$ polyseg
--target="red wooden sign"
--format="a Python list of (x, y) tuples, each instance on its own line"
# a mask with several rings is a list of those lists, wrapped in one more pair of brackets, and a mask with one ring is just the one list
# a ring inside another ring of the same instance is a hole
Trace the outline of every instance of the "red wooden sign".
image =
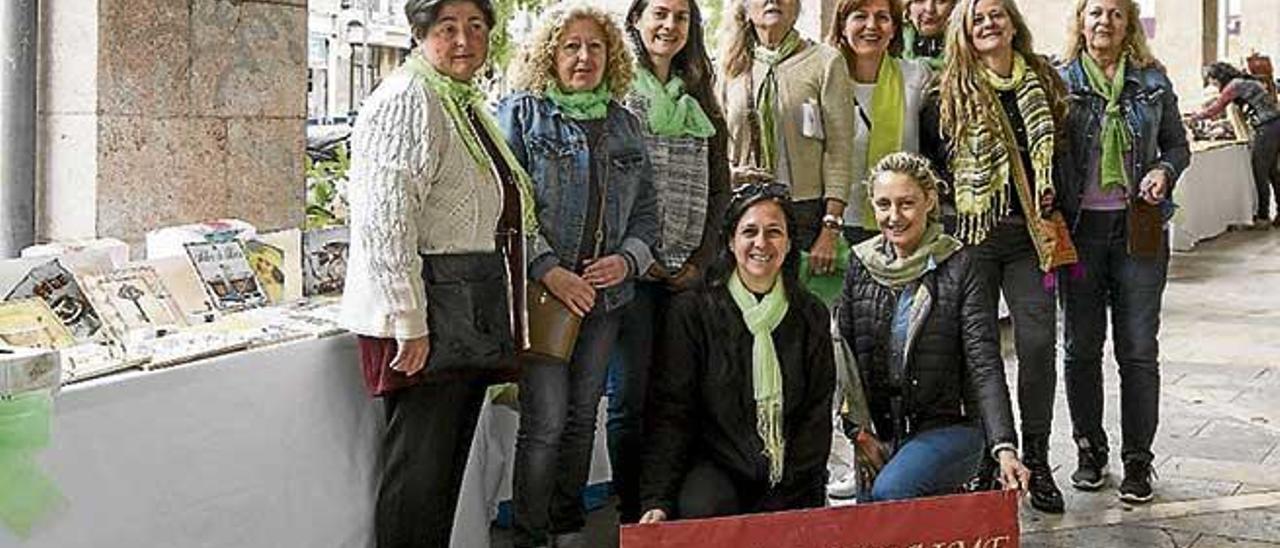
[(1019, 548), (1018, 498), (1015, 492), (986, 492), (981, 493), (819, 509), (696, 520), (682, 520), (646, 525), (625, 526), (621, 530), (621, 548), (689, 547), (706, 548)]

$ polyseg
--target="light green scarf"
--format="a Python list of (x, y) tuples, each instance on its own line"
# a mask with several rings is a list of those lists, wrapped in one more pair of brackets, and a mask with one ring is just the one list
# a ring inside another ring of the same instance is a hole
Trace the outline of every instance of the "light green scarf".
[(403, 63), (404, 70), (421, 79), (439, 98), (458, 135), (482, 172), (488, 172), (496, 160), (490, 157), (467, 116), (468, 109), (472, 112), (497, 149), (516, 180), (516, 185), (520, 193), (522, 230), (526, 237), (537, 234), (538, 226), (532, 180), (509, 148), (504, 135), (484, 106), (485, 94), (470, 82), (461, 82), (439, 73), (418, 54), (412, 54)]
[(1104, 190), (1127, 187), (1128, 177), (1124, 165), (1124, 154), (1131, 149), (1131, 137), (1122, 112), (1119, 101), (1123, 88), (1127, 59), (1127, 55), (1122, 55), (1116, 67), (1114, 77), (1108, 81), (1103, 71), (1087, 52), (1080, 57), (1089, 84), (1092, 89), (1107, 100), (1101, 132), (1101, 141), (1102, 149), (1100, 187)]
[(783, 435), (783, 395), (781, 370), (771, 334), (786, 316), (789, 306), (781, 279), (776, 280), (770, 292), (760, 301), (747, 289), (735, 270), (729, 281), (728, 288), (733, 299), (742, 313), (743, 319), (754, 340), (752, 350), (752, 376), (754, 397), (757, 408), (757, 431), (764, 445), (764, 454), (769, 461), (769, 477), (770, 487), (776, 485), (781, 481), (785, 459), (785, 441)]
[(36, 464), (33, 453), (49, 445), (52, 397), (48, 392), (30, 392), (0, 401), (0, 522), (19, 538), (27, 538), (34, 524), (49, 511), (63, 501), (63, 497), (50, 478), (43, 473)]
[(709, 138), (715, 134), (715, 128), (695, 98), (685, 93), (684, 83), (680, 77), (672, 74), (664, 86), (649, 70), (641, 66), (637, 66), (633, 89), (648, 100), (648, 128), (656, 135), (671, 137), (682, 137)]
[(920, 278), (933, 265), (939, 265), (963, 247), (962, 242), (944, 233), (940, 222), (929, 221), (921, 240), (914, 252), (909, 257), (897, 257), (892, 245), (888, 243), (883, 235), (878, 235), (853, 247), (853, 251), (872, 277), (881, 285), (892, 288), (902, 287)]
[[(886, 53), (882, 57), (871, 102), (870, 116), (871, 124), (868, 140), (866, 163), (867, 169), (870, 172), (885, 155), (902, 150), (906, 91), (901, 68), (896, 59)], [(863, 207), (863, 226), (869, 228), (877, 226), (869, 195)]]
[(776, 120), (775, 105), (778, 89), (776, 66), (798, 51), (804, 44), (796, 30), (791, 30), (775, 50), (758, 43), (753, 50), (754, 59), (766, 65), (767, 69), (765, 76), (758, 89), (756, 105), (759, 111), (761, 130), (760, 140), (761, 152), (761, 168), (772, 173), (777, 165), (776, 150)]
[(575, 92), (564, 92), (559, 85), (553, 83), (548, 86), (544, 94), (546, 98), (553, 102), (563, 114), (574, 120), (597, 120), (605, 118), (607, 114), (607, 108), (612, 95), (607, 85), (602, 83), (592, 90)]

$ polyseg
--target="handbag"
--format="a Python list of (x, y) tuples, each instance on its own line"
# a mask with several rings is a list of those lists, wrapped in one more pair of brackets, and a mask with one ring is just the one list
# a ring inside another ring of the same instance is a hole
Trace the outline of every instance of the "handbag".
[(431, 376), (464, 373), (500, 374), (512, 372), (517, 366), (515, 358), (516, 345), (512, 330), (509, 303), (510, 289), (507, 282), (505, 257), (499, 252), (422, 255), (423, 265), (422, 273), (427, 303), (430, 352), (423, 372)]
[(529, 323), (529, 348), (527, 352), (566, 363), (570, 361), (575, 347), (582, 319), (570, 310), (539, 281), (530, 280), (528, 284), (527, 297), (527, 307)]
[(1165, 247), (1164, 238), (1163, 217), (1159, 206), (1147, 203), (1143, 198), (1136, 196), (1130, 199), (1127, 217), (1127, 252), (1135, 258), (1150, 259), (1158, 258)]

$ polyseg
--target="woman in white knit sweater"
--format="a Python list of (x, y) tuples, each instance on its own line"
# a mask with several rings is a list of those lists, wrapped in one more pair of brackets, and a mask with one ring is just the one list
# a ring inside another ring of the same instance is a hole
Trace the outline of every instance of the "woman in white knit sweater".
[(486, 385), (514, 376), (514, 352), (525, 345), (524, 308), (525, 234), (537, 234), (529, 181), (485, 109), (484, 96), (470, 81), (486, 60), (494, 10), (488, 0), (407, 0), (405, 10), (418, 44), (400, 69), (388, 76), (365, 102), (353, 134), (350, 178), (351, 246), (343, 302), (343, 325), (358, 335), (362, 369), (370, 394), (383, 399), (387, 422), (382, 444), (384, 467), (378, 487), (375, 522), (377, 547), (448, 547), (458, 493)]

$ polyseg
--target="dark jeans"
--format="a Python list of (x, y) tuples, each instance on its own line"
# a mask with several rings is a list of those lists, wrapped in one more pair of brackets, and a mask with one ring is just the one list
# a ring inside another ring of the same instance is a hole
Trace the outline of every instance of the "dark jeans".
[(425, 383), (394, 391), (383, 397), (387, 423), (382, 442), (382, 471), (378, 488), (375, 519), (377, 546), (381, 548), (396, 548), (448, 547), (458, 498), (475, 428), (488, 385), (474, 381), (454, 381)]
[(531, 362), (526, 364), (520, 384), (519, 399), (521, 411), (514, 467), (513, 489), (515, 546), (537, 546), (547, 544), (547, 535), (579, 531), (586, 523), (580, 494), (588, 478), (595, 432), (597, 409), (604, 387), (609, 357), (617, 339), (621, 315), (627, 311), (626, 307), (606, 313), (595, 311), (584, 319), (570, 364), (554, 362)]
[(621, 320), (618, 346), (612, 354), (609, 364), (607, 391), (608, 397), (607, 427), (612, 486), (619, 499), (619, 518), (622, 523), (635, 523), (640, 517), (640, 489), (641, 455), (644, 448), (643, 425), (649, 373), (651, 369), (659, 341), (655, 336), (657, 322), (663, 317), (670, 294), (660, 282), (637, 282), (634, 300), (628, 306)]
[(974, 473), (984, 454), (985, 442), (982, 429), (972, 425), (961, 424), (931, 429), (920, 433), (907, 440), (890, 459), (875, 479), (868, 502), (899, 500), (955, 493)]
[(675, 512), (678, 519), (695, 519), (763, 512), (772, 512), (797, 509), (822, 507), (826, 501), (824, 484), (816, 482), (812, 491), (789, 497), (779, 496), (770, 492), (766, 483), (749, 482), (736, 477), (710, 461), (704, 459), (696, 462), (685, 476), (678, 495)]
[(1104, 404), (1102, 372), (1103, 345), (1106, 339), (1107, 309), (1111, 310), (1112, 338), (1121, 384), (1122, 460), (1152, 462), (1151, 448), (1158, 422), (1160, 379), (1158, 359), (1158, 336), (1162, 296), (1165, 288), (1169, 258), (1167, 246), (1157, 259), (1131, 258), (1126, 248), (1126, 215), (1125, 211), (1107, 212), (1083, 211), (1074, 235), (1074, 241), (1085, 269), (1085, 276), (1077, 281), (1064, 278), (1061, 296), (1065, 321), (1065, 371), (1066, 393), (1072, 420), (1074, 438), (1087, 438), (1099, 447), (1107, 447), (1107, 437), (1102, 423)]
[(971, 248), (977, 270), (985, 277), (987, 287), (992, 288), (989, 295), (991, 310), (997, 309), (1000, 291), (1005, 296), (1013, 321), (1015, 349), (1018, 360), (1017, 395), (1019, 403), (1021, 429), (1023, 437), (1047, 437), (1051, 430), (1057, 374), (1056, 365), (1056, 308), (1054, 294), (1043, 287), (1043, 272), (1039, 269), (1037, 254), (1025, 225), (1018, 217), (1016, 222), (1002, 220), (981, 244)]
[(1277, 202), (1277, 216), (1280, 216), (1280, 167), (1277, 167), (1277, 162), (1280, 158), (1280, 119), (1276, 119), (1260, 127), (1255, 129), (1255, 136), (1252, 145), (1252, 171), (1254, 176), (1258, 200), (1255, 218), (1270, 218), (1269, 214), (1272, 191), (1274, 189)]

